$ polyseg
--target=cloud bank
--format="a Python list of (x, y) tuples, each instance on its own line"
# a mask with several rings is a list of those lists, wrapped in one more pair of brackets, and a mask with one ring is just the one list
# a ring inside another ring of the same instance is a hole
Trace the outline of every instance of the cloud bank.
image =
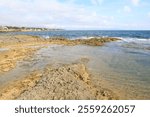
[(140, 2), (140, 0), (131, 0), (133, 4), (133, 5), (138, 6)]
[[(132, 11), (132, 10), (130, 6), (126, 5), (120, 6), (117, 10), (117, 5), (116, 7), (111, 3), (107, 3), (106, 5), (106, 0), (83, 0), (81, 5), (80, 0), (0, 0), (0, 25), (5, 25), (24, 26), (43, 27), (54, 28), (75, 29), (116, 29), (116, 27), (122, 28), (126, 28), (129, 23), (130, 26), (130, 22), (125, 21), (128, 14), (126, 14)], [(132, 0), (129, 2), (136, 6), (138, 6), (140, 1), (138, 0)], [(118, 9), (120, 9), (123, 8), (123, 11), (120, 12), (120, 14), (117, 14)], [(121, 18), (120, 15), (123, 17), (125, 18)]]
[(108, 25), (107, 21), (111, 19), (111, 18), (95, 13), (97, 12), (92, 11), (89, 9), (85, 8), (81, 5), (72, 4), (72, 2), (68, 2), (62, 3), (56, 0), (9, 0), (1, 0), (0, 4), (0, 8), (4, 10), (2, 12), (1, 10), (0, 23), (2, 25), (16, 25), (35, 26), (41, 27), (60, 28), (69, 28), (67, 29), (74, 28), (93, 28), (104, 27)]

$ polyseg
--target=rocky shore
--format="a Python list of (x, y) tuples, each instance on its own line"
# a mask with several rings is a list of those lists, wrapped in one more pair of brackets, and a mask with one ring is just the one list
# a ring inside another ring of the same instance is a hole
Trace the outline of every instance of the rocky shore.
[[(29, 73), (24, 77), (20, 76), (19, 80), (14, 80), (14, 81), (7, 84), (6, 86), (0, 87), (0, 99), (4, 100), (9, 99), (26, 99), (24, 100), (32, 99), (30, 100), (39, 99), (45, 99), (43, 100), (52, 99), (60, 99), (64, 100), (69, 99), (118, 99), (118, 97), (110, 90), (101, 86), (99, 79), (94, 79), (90, 74), (90, 73), (84, 64), (80, 63), (74, 63), (70, 64), (65, 64), (58, 66), (47, 65), (47, 67), (41, 70), (37, 70), (33, 72), (33, 71)], [(51, 44), (59, 44), (69, 46), (81, 45), (96, 46), (101, 46), (108, 42), (119, 40), (120, 39), (114, 38), (107, 38), (97, 37), (89, 39), (85, 39), (83, 40), (81, 39), (71, 40), (60, 37), (55, 37), (48, 39), (46, 39), (34, 36), (20, 35), (0, 35), (0, 74), (6, 73), (10, 71), (16, 67), (18, 61), (24, 62), (24, 59), (28, 57), (32, 57), (38, 50)]]
[(16, 66), (16, 62), (23, 59), (27, 56), (28, 56), (32, 55), (35, 51), (39, 49), (40, 48), (32, 48), (35, 46), (41, 46), (41, 45), (45, 46), (51, 44), (60, 44), (73, 46), (81, 44), (79, 45), (101, 46), (108, 42), (119, 40), (120, 39), (114, 38), (104, 38), (100, 37), (88, 39), (81, 40), (83, 39), (70, 40), (65, 38), (59, 37), (55, 37), (48, 39), (41, 38), (36, 36), (20, 35), (0, 35), (0, 48), (6, 51), (0, 51), (0, 73), (5, 72), (6, 72), (12, 69)]
[(49, 65), (45, 68), (43, 72), (39, 71), (36, 71), (32, 73), (26, 77), (21, 80), (15, 81), (12, 83), (8, 85), (10, 86), (3, 88), (0, 92), (0, 99), (9, 99), (30, 100), (77, 100), (75, 99), (82, 100), (93, 100), (104, 99), (108, 100), (117, 99), (119, 98), (111, 91), (112, 90), (106, 89), (100, 86), (100, 81), (97, 79), (92, 79), (86, 68), (84, 64), (73, 64), (69, 65), (64, 65), (57, 67), (53, 67)]

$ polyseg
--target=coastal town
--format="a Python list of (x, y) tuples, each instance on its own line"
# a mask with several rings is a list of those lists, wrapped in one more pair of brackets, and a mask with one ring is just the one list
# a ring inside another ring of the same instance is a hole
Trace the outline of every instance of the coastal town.
[(52, 31), (63, 30), (61, 29), (47, 28), (43, 28), (31, 27), (24, 27), (10, 26), (0, 26), (0, 32), (22, 32), (35, 31)]

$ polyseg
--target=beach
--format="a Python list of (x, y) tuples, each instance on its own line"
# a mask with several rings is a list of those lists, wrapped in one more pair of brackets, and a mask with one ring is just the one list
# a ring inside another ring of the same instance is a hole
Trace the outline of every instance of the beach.
[(135, 116), (150, 115), (148, 108), (149, 108), (150, 92), (150, 4), (149, 0), (117, 0), (115, 1), (101, 0), (20, 0), (1, 0), (0, 3), (0, 99), (1, 103), (0, 112), (1, 116), (7, 117), (14, 116), (31, 116), (63, 116), (68, 117), (73, 116), (77, 117), (83, 115), (95, 117), (103, 115), (113, 116), (120, 115), (121, 117), (127, 115)]
[[(100, 99), (104, 99), (108, 100), (115, 99), (119, 99), (118, 95), (116, 94), (110, 89), (106, 87), (102, 87), (100, 78), (94, 78), (88, 68), (86, 64), (91, 59), (87, 57), (80, 57), (77, 59), (72, 59), (72, 61), (68, 63), (63, 61), (59, 64), (52, 61), (51, 57), (43, 57), (48, 61), (44, 61), (39, 57), (38, 59), (38, 52), (48, 49), (49, 47), (55, 52), (56, 47), (66, 47), (70, 48), (73, 46), (89, 46), (93, 47), (102, 46), (109, 42), (121, 40), (117, 38), (101, 37), (96, 37), (89, 39), (84, 39), (69, 40), (65, 38), (59, 37), (54, 37), (47, 39), (41, 38), (43, 37), (24, 35), (0, 35), (0, 77), (1, 81), (0, 94), (0, 99), (4, 100), (15, 99), (21, 99), (29, 100), (40, 99), (49, 100), (47, 99), (56, 100), (60, 100), (87, 99), (93, 100)], [(34, 66), (36, 59), (40, 61), (40, 65)], [(33, 68), (32, 70), (30, 64)], [(58, 51), (61, 52), (61, 49)], [(29, 62), (29, 64), (25, 63)]]
[[(126, 35), (127, 36), (132, 34), (133, 37), (118, 37), (124, 34), (125, 32), (119, 31), (114, 32), (92, 31), (83, 31), (79, 35), (79, 31), (60, 31), (58, 32), (18, 32), (2, 34), (0, 36), (0, 95), (0, 99), (34, 99), (65, 99), (63, 100), (72, 99), (97, 99), (101, 100), (106, 99), (126, 99), (124, 100), (133, 99), (131, 100), (139, 99), (141, 100), (150, 98), (150, 90), (149, 81), (150, 71), (149, 67), (150, 63), (149, 55), (149, 41), (148, 37), (145, 37), (145, 32), (126, 32)], [(143, 38), (134, 38), (136, 33), (141, 35), (141, 33), (144, 33)], [(104, 36), (95, 36), (101, 34), (104, 33)], [(112, 35), (116, 34), (116, 38)], [(111, 34), (108, 36), (106, 35)]]

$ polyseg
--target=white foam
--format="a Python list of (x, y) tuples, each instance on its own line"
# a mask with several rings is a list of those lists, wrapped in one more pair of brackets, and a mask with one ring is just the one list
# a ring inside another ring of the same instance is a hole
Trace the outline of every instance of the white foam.
[(95, 37), (93, 37), (82, 36), (80, 37), (71, 38), (72, 40), (79, 39), (90, 39)]
[(82, 37), (77, 38), (80, 39), (87, 39), (98, 38), (102, 38), (100, 37), (105, 38), (109, 36), (92, 36), (86, 37), (88, 36), (84, 36)]
[(119, 38), (125, 42), (131, 43), (129, 42), (142, 43), (150, 43), (150, 39), (138, 38)]
[(46, 35), (42, 35), (42, 37), (46, 39), (50, 38), (50, 36)]

